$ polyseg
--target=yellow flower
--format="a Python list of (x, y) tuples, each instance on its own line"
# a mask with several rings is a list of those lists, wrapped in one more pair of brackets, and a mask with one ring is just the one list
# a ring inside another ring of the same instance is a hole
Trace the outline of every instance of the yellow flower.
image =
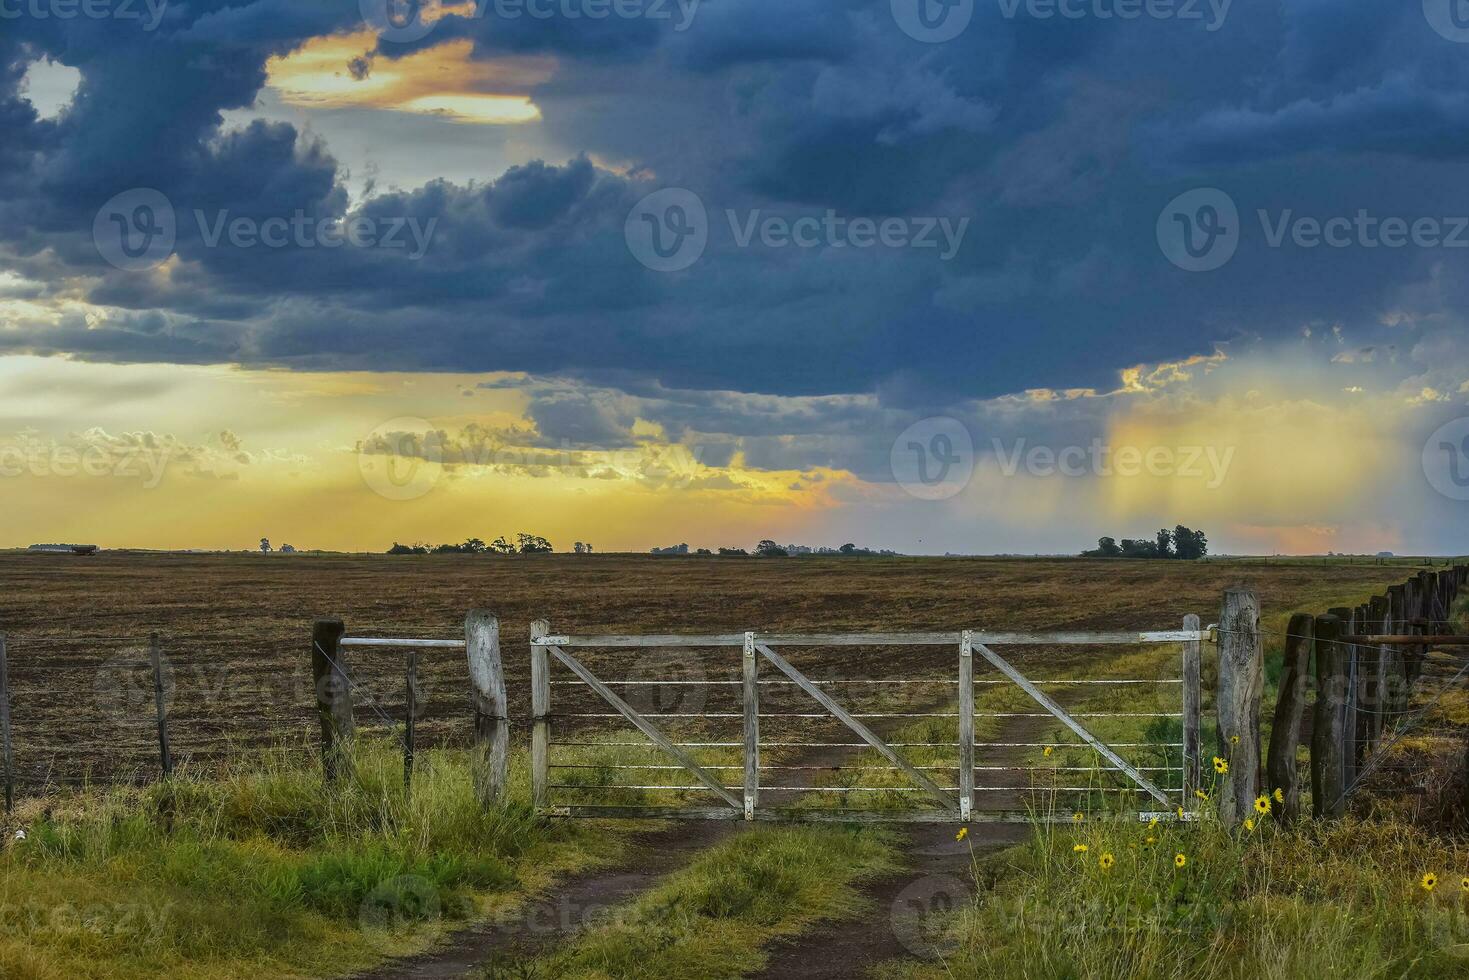
[(1146, 838), (1145, 844), (1152, 845), (1156, 843), (1156, 837), (1150, 836)]
[(1240, 735), (1233, 735), (1230, 739), (1231, 744), (1237, 745), (1240, 740)]
[(1271, 805), (1270, 798), (1265, 795), (1261, 795), (1255, 800), (1254, 807), (1259, 814), (1264, 815), (1271, 813)]
[(1082, 822), (1085, 818), (1083, 813), (1079, 812), (1075, 812), (1072, 816), (1073, 822)]
[(1099, 860), (1099, 866), (1104, 871), (1108, 871), (1113, 867), (1115, 860), (1111, 853), (1103, 853)]
[(1048, 758), (1052, 756), (1054, 750), (1052, 746), (1046, 746), (1043, 751), (1043, 756)]
[(1284, 804), (1285, 800), (1282, 788), (1276, 788), (1273, 794), (1273, 798), (1276, 803)]
[(1149, 830), (1156, 828), (1159, 822), (1159, 818), (1155, 816), (1150, 819), (1148, 826)]
[(1177, 809), (1177, 816), (1181, 821), (1185, 816), (1185, 812), (1183, 807), (1179, 806)]
[(1229, 768), (1228, 763), (1225, 759), (1216, 756), (1213, 759), (1214, 770), (1220, 775), (1227, 774)]
[(1255, 828), (1255, 822), (1253, 818), (1246, 818), (1243, 824), (1244, 828), (1248, 831), (1253, 831)]
[(1175, 854), (1174, 863), (1176, 868), (1183, 868), (1187, 862), (1186, 856), (1182, 852)]
[(1465, 877), (1461, 879), (1461, 890), (1469, 894), (1469, 877)]
[(1073, 853), (1084, 853), (1089, 850), (1088, 845), (1081, 843), (1073, 845)]
[(1422, 877), (1420, 881), (1420, 885), (1422, 889), (1428, 892), (1432, 892), (1437, 883), (1437, 878), (1435, 873), (1431, 872), (1426, 872)]
[(1202, 790), (1195, 789), (1195, 794), (1198, 799), (1207, 801), (1208, 797), (1207, 793)]
[(968, 826), (960, 828), (956, 835), (956, 841), (963, 841), (968, 835)]

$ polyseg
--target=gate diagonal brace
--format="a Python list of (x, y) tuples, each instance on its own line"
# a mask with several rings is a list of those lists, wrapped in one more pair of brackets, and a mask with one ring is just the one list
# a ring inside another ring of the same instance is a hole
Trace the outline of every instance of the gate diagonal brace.
[(1053, 715), (1155, 799), (1166, 807), (1172, 807), (1172, 802), (1160, 789), (1077, 722), (1060, 706), (1040, 690), (1004, 659), (983, 644), (973, 643), (973, 649), (978, 652), (992, 665), (1023, 690), (1042, 707)]
[(772, 649), (764, 644), (757, 644), (757, 648), (762, 655), (785, 674), (804, 691), (890, 762), (902, 770), (922, 789), (949, 810), (958, 813), (959, 801), (939, 788), (935, 783), (916, 769), (858, 720), (853, 717)]
[(651, 740), (733, 808), (743, 815), (745, 803), (733, 795), (717, 780), (691, 757), (678, 748), (660, 730), (631, 707), (579, 662), (556, 646), (548, 646), (549, 651), (591, 688)]

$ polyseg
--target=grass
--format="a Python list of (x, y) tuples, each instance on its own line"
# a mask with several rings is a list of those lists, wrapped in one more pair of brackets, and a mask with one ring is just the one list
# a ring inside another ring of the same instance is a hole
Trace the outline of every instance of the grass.
[(705, 851), (697, 860), (559, 948), (531, 960), (494, 962), (481, 972), (485, 980), (600, 980), (637, 977), (641, 980), (732, 980), (760, 969), (765, 963), (764, 947), (777, 938), (798, 934), (816, 921), (855, 916), (863, 907), (856, 887), (865, 880), (896, 869), (896, 854), (887, 835), (877, 831), (813, 827), (763, 828), (740, 834)]
[(325, 791), (318, 771), (283, 754), (223, 774), (182, 775), (169, 784), (33, 802), (17, 815), (23, 840), (11, 829), (0, 857), (0, 976), (13, 980), (156, 977), (206, 978), (333, 975), (425, 947), (453, 924), (510, 906), (557, 872), (615, 859), (622, 837), (585, 824), (544, 825), (531, 816), (522, 772), (510, 803), (487, 810), (475, 800), (464, 755), (445, 751), (421, 757), (411, 797), (401, 787), (401, 757), (384, 744), (360, 746), (355, 780)]
[[(1191, 978), (1469, 976), (1469, 892), (1461, 883), (1469, 873), (1469, 855), (1458, 845), (1403, 824), (1352, 821), (1281, 828), (1265, 816), (1253, 831), (1219, 826), (1095, 822), (1073, 831), (1038, 826), (1029, 844), (975, 865), (978, 896), (952, 923), (950, 955), (930, 966), (888, 964), (881, 975), (890, 980), (1015, 976), (1038, 980), (1086, 977)], [(1422, 888), (1422, 876), (1432, 871), (1438, 882), (1432, 893)], [(1116, 862), (1104, 871), (1104, 854)]]

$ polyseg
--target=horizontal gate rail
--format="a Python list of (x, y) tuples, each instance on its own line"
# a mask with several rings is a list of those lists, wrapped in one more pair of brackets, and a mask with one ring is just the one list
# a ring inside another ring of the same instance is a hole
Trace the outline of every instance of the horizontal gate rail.
[[(1142, 632), (1112, 631), (1090, 632), (1047, 632), (1029, 633), (972, 631), (973, 643), (989, 645), (1147, 645), (1210, 640), (1212, 630), (1174, 630)], [(963, 631), (935, 633), (803, 634), (759, 633), (760, 642), (773, 646), (958, 646)], [(629, 648), (693, 646), (704, 647), (743, 647), (745, 636), (741, 634), (590, 635), (582, 636), (551, 635), (540, 638), (544, 644), (563, 648), (586, 647)]]

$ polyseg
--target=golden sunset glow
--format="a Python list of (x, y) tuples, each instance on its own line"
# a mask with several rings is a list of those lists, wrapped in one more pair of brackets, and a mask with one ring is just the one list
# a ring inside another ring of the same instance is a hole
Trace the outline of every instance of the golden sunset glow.
[(287, 56), (272, 58), (267, 64), (268, 85), (286, 104), (304, 108), (364, 108), (441, 116), (457, 122), (499, 125), (529, 123), (540, 118), (540, 109), (531, 100), (529, 91), (554, 77), (557, 62), (549, 56), (508, 56), (491, 60), (473, 60), (470, 40), (449, 42), (396, 60), (372, 55), (377, 39), (371, 31), (313, 39)]

